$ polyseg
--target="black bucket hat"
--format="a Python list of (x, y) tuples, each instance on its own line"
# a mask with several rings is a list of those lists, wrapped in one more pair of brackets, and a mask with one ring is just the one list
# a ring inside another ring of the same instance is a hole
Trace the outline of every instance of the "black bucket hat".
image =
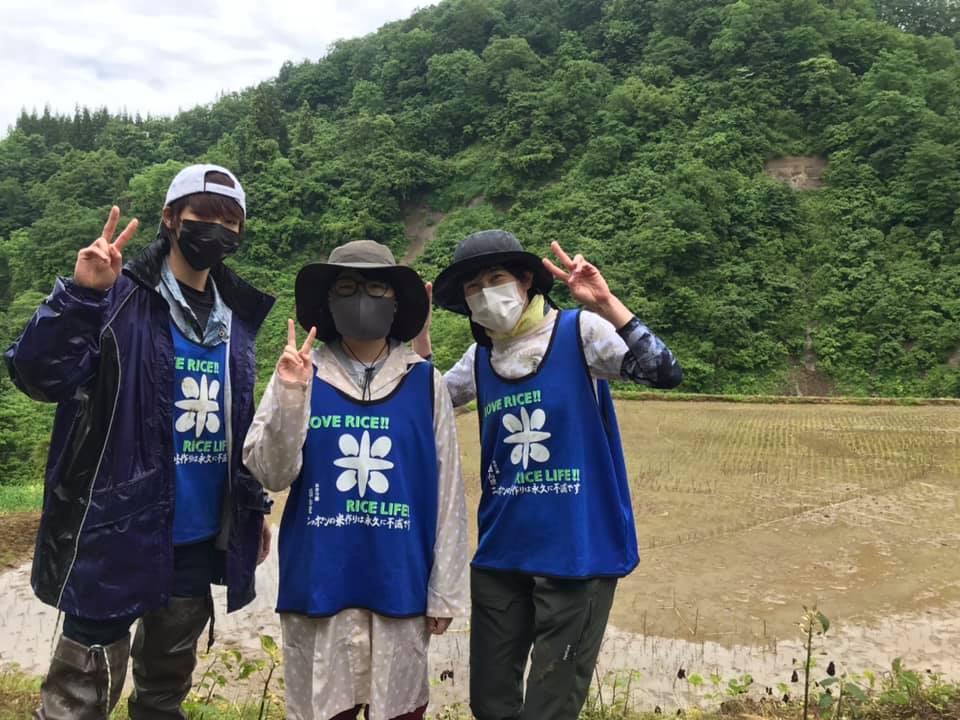
[(521, 266), (533, 274), (532, 289), (544, 295), (548, 293), (553, 284), (553, 277), (544, 266), (540, 257), (524, 250), (518, 239), (512, 233), (497, 229), (479, 231), (469, 235), (458, 244), (451, 264), (441, 272), (434, 283), (433, 294), (434, 304), (447, 310), (464, 315), (470, 314), (463, 292), (463, 283), (477, 273), (487, 268), (506, 265)]
[(337, 276), (345, 269), (357, 270), (367, 277), (389, 283), (396, 293), (397, 309), (389, 336), (404, 342), (413, 339), (422, 329), (428, 315), (429, 303), (424, 284), (418, 273), (409, 267), (397, 264), (390, 248), (370, 240), (356, 240), (335, 248), (329, 255), (327, 262), (306, 265), (298, 273), (295, 284), (296, 315), (299, 323), (306, 330), (316, 326), (318, 340), (329, 341), (339, 336), (329, 309), (329, 290)]

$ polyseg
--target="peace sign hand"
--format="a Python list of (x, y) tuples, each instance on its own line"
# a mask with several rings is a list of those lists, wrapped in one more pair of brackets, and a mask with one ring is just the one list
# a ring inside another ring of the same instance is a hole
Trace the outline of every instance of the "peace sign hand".
[(578, 254), (572, 260), (557, 242), (553, 241), (550, 246), (553, 252), (570, 273), (565, 272), (548, 259), (543, 259), (544, 266), (558, 279), (566, 283), (572, 295), (577, 301), (590, 309), (595, 310), (610, 302), (612, 294), (607, 283), (598, 269), (586, 260), (582, 255)]
[(117, 206), (113, 206), (101, 235), (89, 246), (79, 251), (73, 277), (74, 282), (80, 286), (102, 291), (108, 290), (116, 281), (122, 271), (122, 249), (137, 231), (139, 220), (133, 219), (113, 242), (112, 240), (121, 213)]
[(288, 319), (288, 340), (281, 356), (278, 361), (276, 371), (280, 379), (288, 383), (304, 385), (310, 382), (313, 374), (313, 364), (311, 356), (311, 349), (317, 333), (316, 328), (312, 327), (305, 341), (298, 351), (296, 344), (296, 331), (293, 319)]

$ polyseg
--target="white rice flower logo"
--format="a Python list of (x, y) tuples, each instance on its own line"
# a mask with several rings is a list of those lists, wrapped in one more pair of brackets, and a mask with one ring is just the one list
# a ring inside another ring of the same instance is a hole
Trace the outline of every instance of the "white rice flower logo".
[(220, 387), (219, 379), (208, 381), (207, 375), (202, 374), (199, 385), (194, 377), (188, 376), (183, 379), (181, 385), (182, 394), (185, 399), (175, 402), (175, 408), (186, 411), (177, 418), (175, 427), (178, 432), (186, 432), (192, 428), (195, 428), (195, 435), (198, 439), (205, 429), (211, 433), (216, 433), (220, 429), (221, 423), (217, 414), (220, 408), (216, 400)]
[(540, 443), (550, 438), (552, 434), (542, 430), (546, 421), (546, 415), (544, 410), (538, 408), (529, 415), (525, 407), (520, 407), (520, 418), (508, 413), (503, 416), (502, 421), (505, 428), (512, 433), (503, 440), (508, 444), (516, 444), (510, 455), (511, 462), (516, 465), (522, 463), (522, 467), (526, 471), (530, 459), (540, 463), (546, 462), (551, 457), (548, 448)]
[(364, 431), (359, 443), (353, 435), (346, 433), (339, 437), (339, 448), (344, 457), (334, 459), (334, 465), (345, 469), (339, 476), (336, 482), (337, 489), (342, 492), (349, 492), (354, 486), (359, 486), (359, 496), (364, 498), (367, 487), (377, 493), (384, 494), (389, 488), (389, 479), (380, 471), (394, 468), (394, 462), (385, 459), (392, 447), (392, 442), (388, 436), (380, 436), (371, 444), (369, 431)]

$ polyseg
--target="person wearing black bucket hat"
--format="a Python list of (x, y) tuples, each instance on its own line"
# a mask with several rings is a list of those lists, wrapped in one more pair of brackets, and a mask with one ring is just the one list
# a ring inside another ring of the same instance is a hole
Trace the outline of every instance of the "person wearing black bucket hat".
[[(286, 716), (294, 720), (353, 720), (363, 708), (371, 720), (423, 718), (429, 695), (427, 652), (430, 634), (443, 634), (452, 619), (467, 612), (466, 512), (452, 404), (440, 374), (405, 344), (423, 328), (430, 305), (423, 281), (413, 269), (397, 265), (388, 247), (363, 239), (334, 249), (327, 262), (308, 265), (298, 273), (295, 288), (297, 320), (309, 335), (301, 346), (292, 319), (288, 321), (288, 341), (258, 409), (244, 448), (244, 462), (270, 491), (290, 489), (280, 529), (280, 584), (277, 609), (281, 616), (285, 660)], [(314, 337), (324, 342), (312, 350)]]
[[(226, 168), (195, 163), (179, 171), (168, 187), (157, 238), (125, 265), (122, 254), (139, 223), (133, 219), (114, 241), (121, 210), (114, 206), (100, 237), (79, 252), (72, 278), (61, 278), (5, 357), (14, 384), (35, 399), (57, 403), (32, 583), (38, 598), (64, 612), (63, 630), (41, 689), (38, 718), (49, 720), (105, 719), (119, 701), (132, 657), (134, 689), (128, 701), (130, 719), (185, 718), (181, 706), (190, 689), (199, 639), (208, 623), (213, 641), (212, 584), (227, 585), (227, 612), (245, 607), (255, 596), (254, 570), (270, 549), (269, 500), (240, 460), (240, 447), (254, 411), (255, 337), (274, 300), (243, 281), (222, 260), (240, 247), (247, 203), (239, 180)], [(139, 619), (132, 644), (129, 631)]]
[(481, 270), (498, 267), (511, 268), (516, 271), (531, 273), (532, 292), (546, 295), (553, 286), (553, 277), (539, 257), (524, 250), (515, 236), (502, 230), (487, 230), (474, 233), (466, 237), (456, 248), (452, 264), (441, 273), (433, 284), (433, 301), (439, 306), (462, 315), (470, 315), (465, 295), (464, 284)]
[[(470, 705), (477, 720), (575, 720), (585, 700), (619, 578), (631, 573), (639, 559), (623, 454), (608, 380), (624, 380), (657, 387), (675, 387), (683, 375), (671, 351), (614, 296), (599, 270), (580, 255), (570, 258), (557, 242), (551, 247), (563, 267), (525, 251), (515, 236), (503, 230), (486, 230), (468, 236), (457, 246), (452, 263), (435, 280), (432, 297), (438, 306), (469, 317), (476, 342), (444, 377), (455, 406), (476, 400), (480, 423), (482, 489), (478, 513), (479, 540), (471, 571)], [(573, 298), (587, 307), (581, 311), (556, 310), (546, 297), (556, 279), (566, 284)], [(425, 357), (431, 352), (428, 324), (413, 345)], [(531, 663), (525, 690), (523, 681), (529, 655)]]

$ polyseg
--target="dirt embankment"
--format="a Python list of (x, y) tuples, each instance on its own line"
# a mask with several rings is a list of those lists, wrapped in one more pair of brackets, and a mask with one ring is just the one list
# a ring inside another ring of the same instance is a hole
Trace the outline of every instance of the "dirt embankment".
[(426, 246), (435, 236), (439, 225), (446, 216), (444, 213), (430, 209), (428, 205), (420, 205), (408, 209), (405, 215), (404, 226), (406, 235), (409, 240), (407, 251), (401, 260), (402, 264), (408, 265), (415, 261), (423, 252)]
[(40, 512), (20, 512), (0, 516), (0, 571), (16, 568), (31, 558), (33, 552), (40, 515)]
[(791, 156), (771, 159), (765, 163), (765, 172), (771, 177), (786, 183), (795, 189), (800, 190), (818, 188), (824, 186), (824, 175), (828, 166), (828, 160), (821, 156)]

